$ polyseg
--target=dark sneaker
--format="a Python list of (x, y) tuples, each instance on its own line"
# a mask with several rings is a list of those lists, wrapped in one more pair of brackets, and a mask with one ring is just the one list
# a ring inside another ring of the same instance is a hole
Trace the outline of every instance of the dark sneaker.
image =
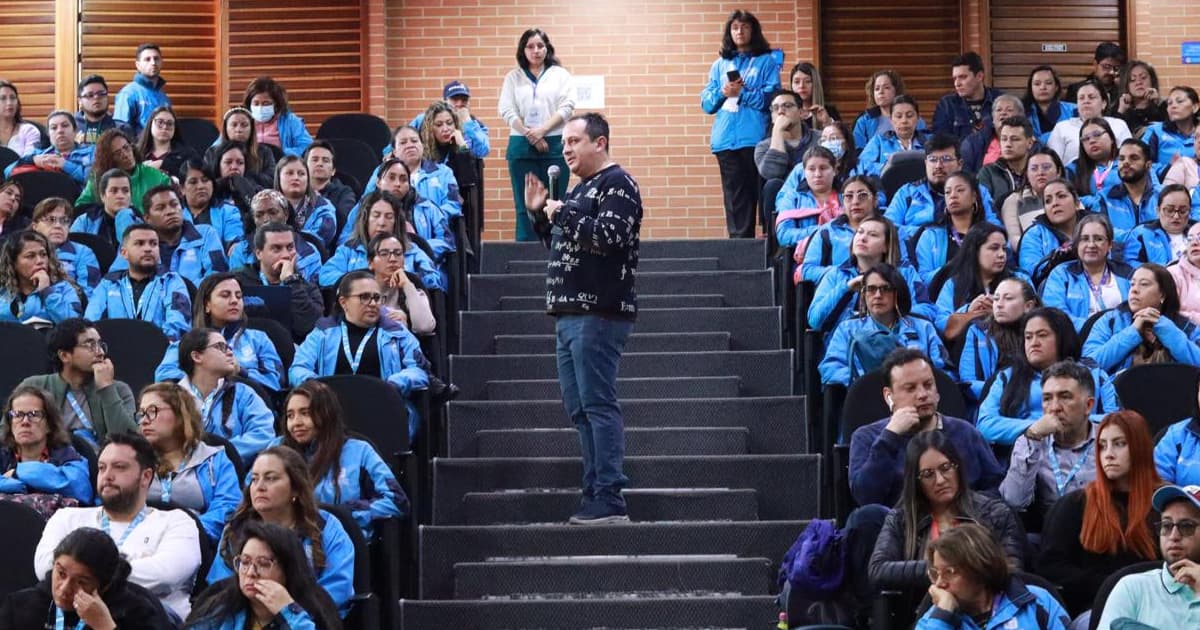
[(618, 507), (598, 501), (593, 501), (570, 518), (568, 523), (579, 525), (622, 523), (628, 523), (629, 519), (625, 506)]

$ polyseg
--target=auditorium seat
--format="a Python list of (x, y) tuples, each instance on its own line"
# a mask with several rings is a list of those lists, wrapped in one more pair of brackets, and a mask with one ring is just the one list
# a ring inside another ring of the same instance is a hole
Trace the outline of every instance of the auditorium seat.
[(376, 155), (382, 155), (385, 148), (391, 144), (391, 129), (386, 121), (372, 114), (366, 113), (344, 113), (331, 116), (324, 121), (318, 129), (316, 137), (321, 139), (350, 138), (360, 140), (372, 148)]

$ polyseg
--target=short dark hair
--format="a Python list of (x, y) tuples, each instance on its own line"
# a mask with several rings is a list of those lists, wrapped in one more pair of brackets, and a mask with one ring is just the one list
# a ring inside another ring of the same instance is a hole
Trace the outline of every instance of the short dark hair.
[(1118, 150), (1127, 146), (1134, 146), (1138, 147), (1142, 154), (1144, 159), (1148, 161), (1150, 160), (1151, 152), (1149, 145), (1139, 138), (1131, 137), (1120, 143)]
[(106, 92), (108, 88), (105, 78), (98, 74), (92, 74), (83, 78), (78, 85), (77, 95), (81, 95), (86, 87), (86, 86), (97, 83), (103, 86)]
[(156, 185), (146, 191), (141, 200), (141, 206), (144, 213), (149, 213), (152, 198), (160, 193), (169, 192), (175, 195), (177, 200), (180, 198), (180, 194), (173, 184), (166, 183)]
[(293, 234), (293, 240), (295, 240), (294, 230), (288, 224), (277, 222), (271, 222), (258, 227), (255, 231), (253, 240), (255, 252), (260, 251), (265, 247), (266, 241), (266, 235), (269, 233), (286, 233)]
[(157, 44), (148, 42), (140, 44), (136, 51), (135, 58), (139, 60), (142, 53), (147, 50), (153, 50), (157, 52), (162, 55), (161, 48)]
[(178, 344), (178, 364), (181, 371), (191, 377), (196, 364), (190, 355), (194, 352), (202, 352), (208, 344), (209, 335), (218, 332), (213, 329), (204, 327), (195, 327), (181, 337)]
[(323, 149), (329, 151), (336, 167), (337, 154), (331, 143), (323, 139), (315, 139), (304, 151), (302, 154), (302, 158), (306, 161), (310, 153), (313, 149)]
[(1027, 138), (1034, 138), (1034, 130), (1030, 121), (1023, 115), (1016, 115), (1003, 119), (996, 128), (1000, 130), (1005, 127), (1018, 127), (1022, 129)]
[(1105, 59), (1116, 59), (1122, 64), (1126, 63), (1127, 58), (1125, 53), (1121, 46), (1116, 43), (1110, 41), (1100, 42), (1096, 48), (1094, 54), (1094, 61), (1099, 62)]
[(896, 104), (906, 104), (912, 106), (918, 115), (920, 114), (920, 110), (919, 105), (916, 99), (910, 95), (906, 94), (899, 94), (893, 99), (893, 111)]
[(951, 67), (967, 66), (973, 74), (984, 73), (984, 64), (980, 55), (974, 51), (968, 51), (954, 57), (951, 63)]
[(611, 151), (611, 141), (609, 124), (603, 115), (595, 112), (586, 112), (588, 113), (574, 115), (567, 122), (571, 122), (580, 120), (585, 122), (585, 132), (591, 141), (595, 142), (601, 137), (606, 138), (606, 149)]
[[(188, 157), (181, 162), (176, 173), (181, 185), (185, 183), (187, 179), (188, 172), (192, 170), (200, 171), (209, 181), (215, 183), (218, 178), (210, 166), (198, 157)], [(212, 200), (209, 205), (213, 205)]]
[(108, 592), (115, 586), (119, 587), (125, 583), (131, 571), (130, 564), (122, 555), (113, 539), (102, 530), (91, 527), (82, 527), (72, 531), (63, 538), (53, 550), (54, 560), (65, 555), (86, 566), (98, 582), (98, 591), (103, 594)]
[(802, 99), (798, 93), (788, 89), (781, 89), (774, 92), (770, 97), (768, 104), (772, 103), (777, 98), (781, 96), (786, 96), (791, 97), (797, 106), (798, 107), (802, 106)]
[(961, 159), (960, 141), (954, 136), (947, 133), (937, 133), (930, 138), (925, 144), (925, 152), (927, 154), (948, 149), (953, 149), (955, 157)]
[(902, 347), (892, 351), (884, 360), (881, 366), (883, 374), (884, 385), (890, 388), (892, 385), (892, 372), (894, 368), (903, 366), (916, 361), (923, 361), (932, 369), (933, 365), (928, 356), (922, 351), (916, 348)]
[(103, 195), (107, 188), (108, 183), (113, 179), (124, 178), (130, 180), (132, 185), (132, 179), (129, 173), (119, 168), (113, 168), (104, 172), (101, 176), (99, 182), (99, 188), (97, 191), (98, 195)]
[(76, 317), (64, 320), (50, 330), (47, 340), (47, 344), (51, 361), (56, 371), (61, 371), (64, 366), (58, 355), (59, 352), (72, 352), (78, 345), (78, 336), (88, 330), (96, 328), (95, 323), (85, 318)]
[(153, 446), (141, 434), (128, 432), (112, 432), (102, 441), (98, 454), (110, 445), (126, 445), (133, 449), (140, 470), (152, 469), (157, 469), (158, 458)]
[(1089, 396), (1095, 396), (1095, 386), (1090, 369), (1073, 360), (1061, 360), (1043, 370), (1042, 379), (1043, 385), (1049, 378), (1064, 378), (1071, 379), (1078, 383), (1081, 389)]
[(157, 231), (150, 224), (143, 222), (138, 222), (130, 225), (126, 228), (121, 238), (122, 247), (134, 231), (149, 231), (154, 232), (157, 236)]
[(361, 269), (346, 273), (340, 279), (337, 285), (336, 293), (338, 297), (349, 297), (352, 285), (356, 281), (365, 279), (375, 281), (375, 276), (371, 271)]
[(928, 565), (932, 566), (934, 554), (940, 555), (944, 560), (974, 582), (983, 586), (991, 592), (1003, 592), (1008, 584), (1011, 570), (1002, 547), (997, 543), (995, 534), (987, 528), (974, 522), (955, 527), (929, 543), (925, 553), (925, 559)]

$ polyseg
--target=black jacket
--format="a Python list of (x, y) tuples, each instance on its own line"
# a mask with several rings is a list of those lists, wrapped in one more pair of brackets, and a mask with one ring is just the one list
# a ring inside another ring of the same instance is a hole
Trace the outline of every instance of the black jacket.
[[(133, 583), (123, 582), (111, 587), (102, 597), (117, 627), (123, 630), (168, 630), (175, 627), (157, 598), (144, 588)], [(36, 630), (55, 627), (55, 616), (51, 606), (53, 602), (49, 577), (35, 586), (8, 594), (0, 604), (0, 630)], [(65, 615), (65, 627), (74, 628), (78, 618), (72, 611)]]
[(356, 204), (358, 200), (353, 189), (333, 177), (320, 193), (324, 197), (334, 206), (338, 222), (339, 234), (349, 214)]
[[(291, 310), (292, 318), (291, 333), (296, 341), (302, 341), (315, 326), (316, 322), (324, 313), (324, 303), (319, 287), (300, 278), (284, 284), (291, 291)], [(244, 286), (263, 286), (258, 266), (245, 266), (235, 272), (238, 280)]]

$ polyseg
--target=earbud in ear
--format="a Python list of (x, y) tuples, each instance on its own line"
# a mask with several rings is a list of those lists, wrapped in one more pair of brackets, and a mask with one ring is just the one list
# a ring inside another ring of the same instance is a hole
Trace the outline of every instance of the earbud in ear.
[(889, 410), (893, 408), (894, 405), (892, 396), (889, 394), (885, 396), (885, 400), (889, 409)]

